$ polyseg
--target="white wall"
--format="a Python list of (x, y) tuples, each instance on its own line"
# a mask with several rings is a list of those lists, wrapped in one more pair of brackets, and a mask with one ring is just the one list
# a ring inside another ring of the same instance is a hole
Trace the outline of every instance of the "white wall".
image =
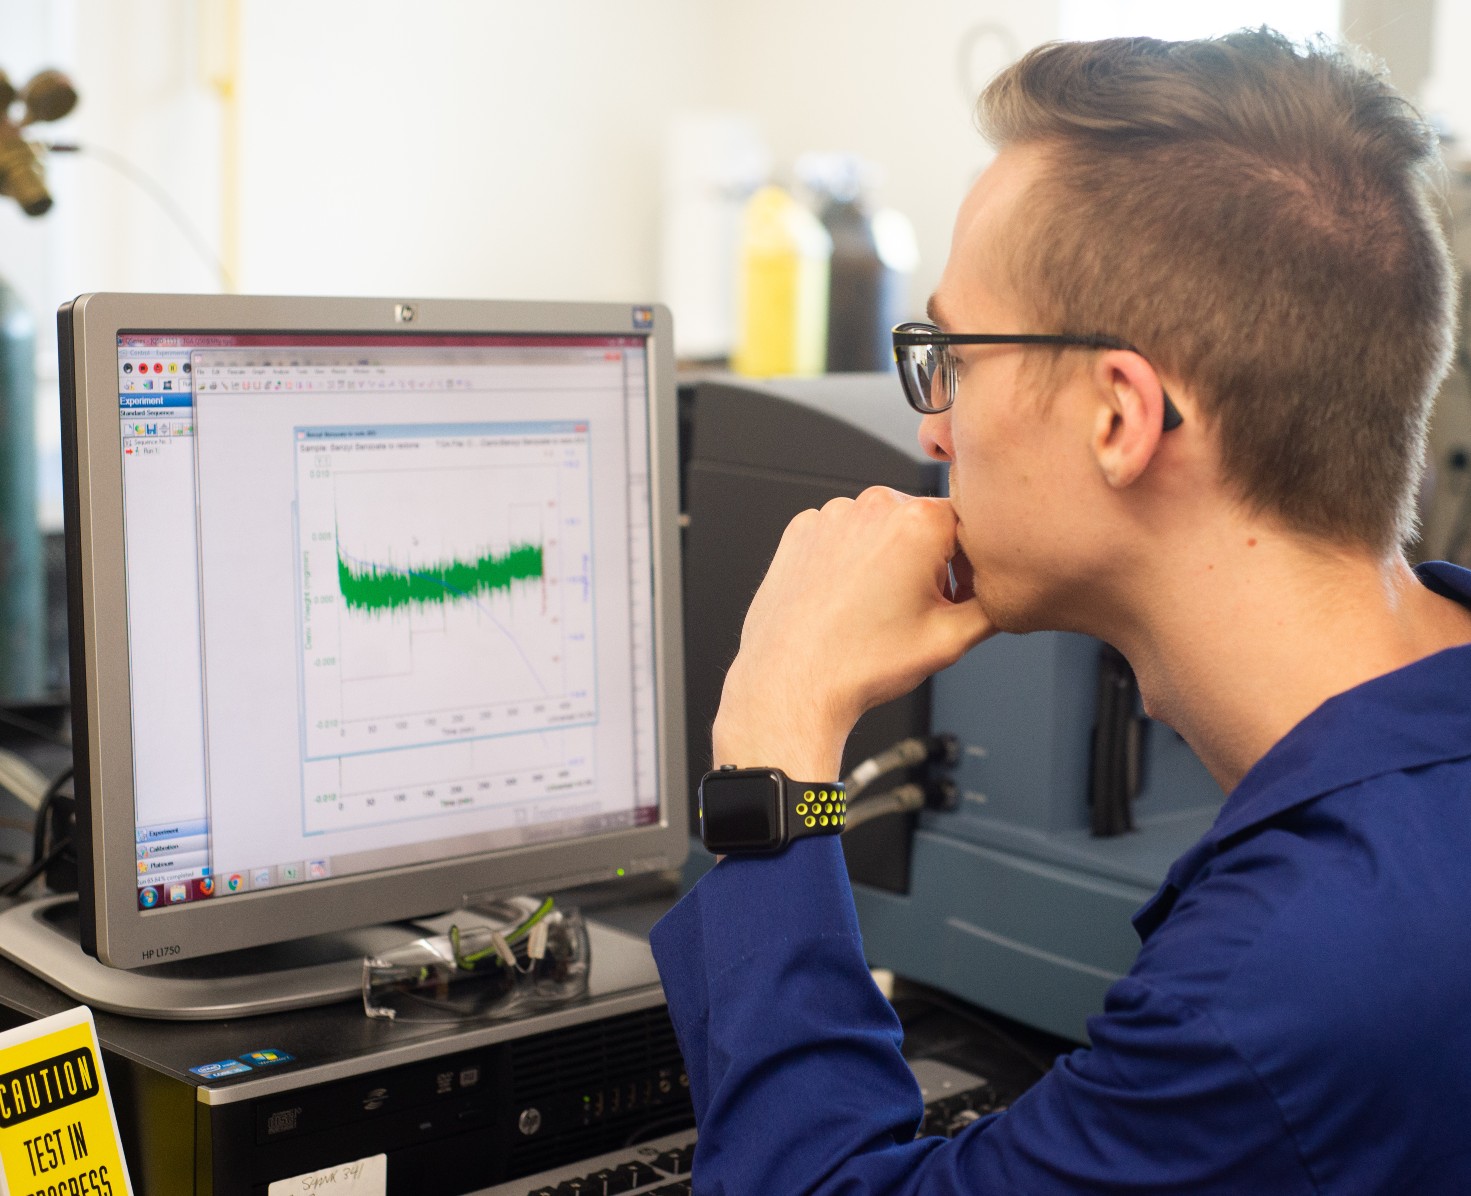
[(1438, 0), (1434, 9), (1430, 72), (1424, 91), (1424, 101), (1427, 111), (1439, 119), (1458, 142), (1456, 157), (1463, 162), (1471, 158), (1471, 74), (1467, 60), (1471, 47), (1471, 5), (1462, 0)]
[[(82, 97), (74, 115), (61, 122), (30, 127), (31, 139), (76, 142), (98, 149), (98, 156), (51, 155), (44, 166), (56, 206), (44, 217), (28, 221), (8, 203), (0, 216), (6, 239), (0, 241), (0, 267), (33, 292), (45, 289), (43, 317), (49, 320), (58, 299), (96, 289), (184, 290), (217, 289), (217, 278), (146, 189), (151, 184), (164, 192), (209, 242), (215, 240), (218, 205), (217, 112), (197, 72), (196, 5), (190, 0), (130, 0), (124, 5), (102, 0), (0, 0), (0, 63), (19, 85), (39, 66), (57, 66), (70, 73)], [(44, 247), (44, 268), (17, 270), (12, 255), (39, 247)]]
[[(666, 0), (628, 6), (570, 3), (518, 7), (465, 0), (433, 0), (415, 11), (385, 0), (322, 0), (309, 6), (277, 0), (246, 0), (241, 50), (242, 180), (241, 284), (246, 290), (636, 298), (657, 293), (660, 152), (665, 125), (679, 111), (715, 107), (748, 112), (783, 166), (807, 149), (855, 150), (883, 165), (889, 178), (880, 198), (917, 221), (924, 262), (918, 291), (939, 272), (957, 199), (985, 156), (969, 121), (975, 86), (1018, 50), (1056, 32), (1047, 4), (1021, 11), (1003, 0), (929, 4), (921, 19), (875, 0), (818, 0), (800, 5), (761, 0), (730, 6)], [(964, 35), (990, 21), (1011, 31), (977, 45), (961, 76)]]
[(654, 288), (660, 136), (670, 110), (711, 103), (713, 44), (706, 6), (673, 0), (626, 5), (425, 0), (413, 7), (393, 0), (246, 0), (241, 40), (241, 289), (267, 292), (647, 299)]

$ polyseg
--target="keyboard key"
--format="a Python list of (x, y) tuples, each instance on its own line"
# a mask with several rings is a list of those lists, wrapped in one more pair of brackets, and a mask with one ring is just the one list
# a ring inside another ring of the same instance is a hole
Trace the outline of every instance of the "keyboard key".
[(690, 1173), (694, 1149), (692, 1145), (683, 1148), (669, 1150), (662, 1153), (653, 1160), (653, 1166), (663, 1171), (676, 1175), (686, 1175)]
[(592, 1192), (597, 1196), (614, 1196), (631, 1191), (636, 1185), (631, 1177), (621, 1174), (610, 1168), (604, 1168), (589, 1174), (588, 1179), (593, 1182)]
[(635, 1188), (659, 1181), (665, 1177), (643, 1163), (635, 1161), (619, 1165), (614, 1171), (617, 1176), (631, 1181), (631, 1187)]

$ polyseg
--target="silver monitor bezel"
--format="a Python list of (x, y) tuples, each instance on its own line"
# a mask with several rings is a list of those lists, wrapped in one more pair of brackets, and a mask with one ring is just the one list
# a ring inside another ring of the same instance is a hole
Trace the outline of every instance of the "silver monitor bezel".
[[(63, 427), (74, 726), (76, 735), (83, 947), (111, 966), (130, 968), (443, 911), (477, 896), (542, 891), (680, 866), (688, 852), (679, 545), (676, 385), (671, 315), (660, 305), (411, 298), (347, 298), (91, 293), (61, 309)], [(632, 335), (647, 336), (650, 391), (649, 419), (656, 703), (661, 811), (658, 823), (587, 839), (506, 850), (145, 911), (138, 908), (135, 822), (118, 391), (118, 335), (122, 332), (275, 332)]]

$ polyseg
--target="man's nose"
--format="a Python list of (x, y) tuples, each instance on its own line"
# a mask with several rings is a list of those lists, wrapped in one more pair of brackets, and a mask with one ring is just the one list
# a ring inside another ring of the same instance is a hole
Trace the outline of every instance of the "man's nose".
[(918, 438), (922, 449), (930, 458), (940, 461), (948, 462), (953, 460), (953, 447), (950, 437), (949, 411), (939, 413), (923, 415), (918, 430)]

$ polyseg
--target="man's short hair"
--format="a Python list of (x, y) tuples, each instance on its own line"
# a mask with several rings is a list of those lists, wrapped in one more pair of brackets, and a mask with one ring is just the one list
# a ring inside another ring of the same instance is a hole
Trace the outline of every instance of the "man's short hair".
[(1386, 551), (1413, 538), (1429, 408), (1450, 361), (1456, 297), (1451, 258), (1430, 201), (1443, 174), (1436, 137), (1412, 106), (1350, 50), (1297, 45), (1265, 28), (1202, 41), (1170, 42), (1141, 38), (1043, 45), (993, 79), (978, 103), (979, 126), (994, 146), (1038, 145), (1046, 162), (1030, 200), (1019, 205), (1001, 265), (1015, 295), (1048, 332), (1105, 333), (1131, 341), (1163, 372), (1182, 380), (1218, 430), (1225, 476), (1250, 509), (1272, 513), (1297, 532)]

